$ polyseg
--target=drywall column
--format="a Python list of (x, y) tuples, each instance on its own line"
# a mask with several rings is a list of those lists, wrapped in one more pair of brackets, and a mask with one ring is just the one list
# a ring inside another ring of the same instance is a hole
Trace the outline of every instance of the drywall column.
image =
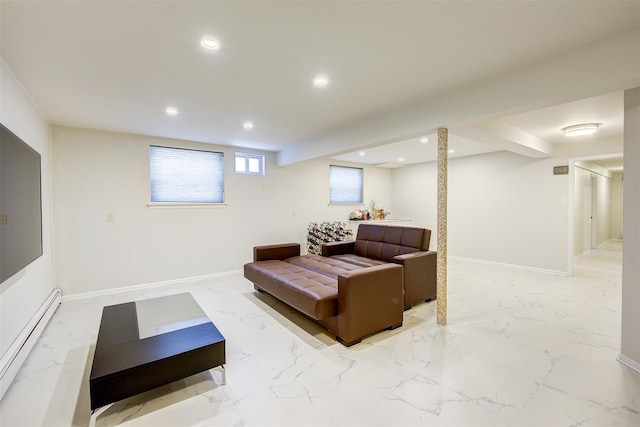
[(624, 196), (623, 217), (623, 261), (622, 286), (621, 353), (618, 360), (640, 372), (640, 318), (640, 265), (638, 261), (640, 257), (640, 185), (640, 132), (640, 87), (624, 91), (624, 169), (623, 190)]
[(438, 178), (437, 182), (438, 186), (437, 195), (437, 324), (443, 326), (447, 324), (447, 185), (448, 163), (448, 128), (440, 128), (438, 131)]

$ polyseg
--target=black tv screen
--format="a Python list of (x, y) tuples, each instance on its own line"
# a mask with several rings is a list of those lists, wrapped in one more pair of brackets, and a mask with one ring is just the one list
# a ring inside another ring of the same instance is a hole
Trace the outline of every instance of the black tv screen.
[(0, 123), (0, 283), (5, 281), (42, 255), (42, 214), (41, 191), (41, 155)]

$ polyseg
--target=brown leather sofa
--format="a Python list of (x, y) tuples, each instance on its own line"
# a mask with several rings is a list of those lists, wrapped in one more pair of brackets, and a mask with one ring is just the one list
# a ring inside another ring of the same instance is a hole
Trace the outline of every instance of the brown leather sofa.
[(407, 310), (419, 303), (437, 299), (437, 253), (429, 250), (431, 230), (422, 228), (399, 226), (389, 226), (366, 223), (361, 223), (359, 227), (355, 241), (325, 243), (322, 249), (322, 255), (364, 267), (389, 263), (401, 264), (404, 268), (404, 309)]
[(336, 339), (347, 346), (360, 342), (363, 337), (385, 329), (392, 329), (402, 325), (403, 311), (419, 302), (435, 298), (435, 252), (428, 252), (430, 230), (410, 227), (397, 227), (366, 224), (361, 224), (355, 242), (336, 242), (323, 244), (323, 255), (300, 255), (300, 244), (290, 243), (254, 247), (254, 261), (244, 266), (244, 276), (253, 283), (257, 290), (267, 292), (306, 315), (336, 335)]

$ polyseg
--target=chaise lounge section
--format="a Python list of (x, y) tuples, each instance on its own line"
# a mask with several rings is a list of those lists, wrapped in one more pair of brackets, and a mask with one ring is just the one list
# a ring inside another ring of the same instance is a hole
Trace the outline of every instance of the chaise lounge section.
[(254, 247), (254, 262), (244, 265), (244, 274), (247, 279), (253, 282), (256, 289), (270, 294), (291, 306), (315, 321), (335, 335), (337, 340), (347, 347), (360, 342), (363, 337), (385, 329), (393, 329), (402, 325), (403, 318), (402, 293), (402, 266), (390, 264), (361, 268), (336, 260), (332, 261), (333, 273), (315, 271), (295, 264), (306, 257), (300, 257), (300, 245), (294, 243)]

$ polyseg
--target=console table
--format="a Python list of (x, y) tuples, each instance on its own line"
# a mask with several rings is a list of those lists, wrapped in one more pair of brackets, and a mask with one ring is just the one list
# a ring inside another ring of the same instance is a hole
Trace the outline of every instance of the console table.
[(189, 292), (104, 307), (98, 335), (90, 378), (91, 411), (106, 405), (218, 366), (225, 367), (225, 339), (194, 299)]
[(407, 226), (411, 225), (411, 220), (405, 219), (386, 219), (384, 220), (350, 220), (348, 226), (353, 230), (354, 238), (357, 234), (358, 229), (360, 224), (371, 224), (390, 225), (403, 226)]

